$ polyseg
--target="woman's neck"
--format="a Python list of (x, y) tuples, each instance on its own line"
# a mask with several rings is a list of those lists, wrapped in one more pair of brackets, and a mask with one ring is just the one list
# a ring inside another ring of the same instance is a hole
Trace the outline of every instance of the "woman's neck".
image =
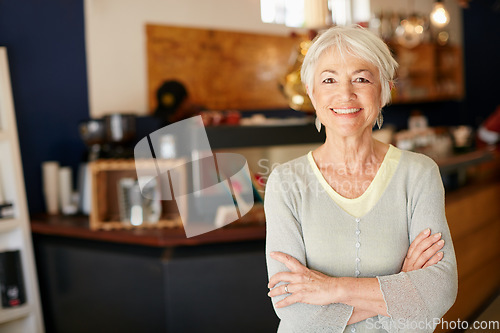
[(372, 170), (374, 166), (378, 167), (382, 162), (389, 146), (372, 138), (371, 132), (366, 132), (365, 134), (358, 136), (341, 137), (331, 133), (327, 133), (327, 138), (324, 144), (314, 151), (315, 158), (318, 164), (332, 166), (338, 170), (342, 169), (349, 174), (356, 174), (362, 172), (368, 168)]

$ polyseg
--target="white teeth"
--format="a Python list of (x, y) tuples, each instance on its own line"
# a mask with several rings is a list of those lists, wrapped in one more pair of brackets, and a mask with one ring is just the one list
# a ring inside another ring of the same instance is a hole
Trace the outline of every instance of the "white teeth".
[(347, 109), (332, 109), (335, 113), (340, 114), (349, 114), (357, 112), (361, 110), (360, 108), (351, 108)]

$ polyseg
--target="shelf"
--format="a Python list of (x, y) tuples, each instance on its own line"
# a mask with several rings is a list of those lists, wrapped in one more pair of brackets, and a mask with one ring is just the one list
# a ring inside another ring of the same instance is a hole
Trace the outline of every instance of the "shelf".
[[(26, 298), (30, 302), (13, 308), (0, 308), (0, 332), (27, 332), (40, 333), (44, 332), (40, 300), (37, 282), (37, 277), (33, 251), (30, 235), (30, 230), (24, 181), (23, 177), (14, 104), (11, 87), (7, 51), (5, 47), (0, 47), (0, 175), (0, 185), (2, 193), (1, 202), (13, 203), (14, 216), (0, 219), (0, 251), (19, 250), (21, 253), (22, 275)], [(7, 215), (4, 209), (3, 215)]]
[(33, 306), (29, 304), (25, 304), (14, 308), (0, 308), (0, 324), (3, 324), (11, 321), (29, 316), (31, 314), (33, 310)]
[[(391, 45), (392, 49), (399, 64), (397, 73), (396, 86), (400, 91), (398, 92), (400, 97), (393, 98), (393, 104), (402, 103), (407, 103), (430, 102), (438, 100), (444, 100), (459, 99), (463, 98), (463, 88), (464, 84), (463, 75), (463, 64), (460, 46), (453, 46), (441, 47), (431, 43), (424, 43), (412, 49), (405, 48), (399, 45)], [(443, 80), (451, 80), (456, 87), (452, 93), (444, 91), (440, 89)], [(420, 87), (428, 88), (429, 94), (412, 94), (413, 89), (420, 89)]]
[(14, 218), (6, 218), (4, 219), (0, 219), (0, 233), (8, 232), (9, 231), (14, 229), (20, 225), (18, 220)]
[(9, 139), (10, 138), (8, 133), (4, 130), (1, 130), (0, 128), (0, 141), (4, 141)]
[(324, 142), (325, 138), (325, 132), (318, 133), (314, 125), (312, 124), (285, 126), (210, 126), (206, 128), (207, 135), (212, 149), (222, 149), (250, 147), (301, 144), (318, 143)]

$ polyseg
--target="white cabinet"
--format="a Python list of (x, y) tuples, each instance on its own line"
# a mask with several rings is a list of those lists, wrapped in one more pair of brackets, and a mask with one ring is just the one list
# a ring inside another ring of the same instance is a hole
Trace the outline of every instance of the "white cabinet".
[(12, 214), (6, 213), (7, 217), (0, 217), (0, 252), (19, 250), (26, 298), (25, 303), (12, 307), (3, 307), (0, 301), (0, 333), (28, 332), (33, 333), (43, 332), (44, 330), (32, 244), (30, 226), (19, 145), (11, 87), (6, 47), (0, 47), (0, 199), (4, 202), (12, 203)]

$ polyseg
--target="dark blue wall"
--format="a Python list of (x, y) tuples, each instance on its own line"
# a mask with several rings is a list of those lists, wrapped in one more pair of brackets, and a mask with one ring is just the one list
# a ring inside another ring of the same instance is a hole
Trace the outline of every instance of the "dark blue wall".
[(83, 0), (27, 0), (17, 1), (1, 0), (0, 5), (0, 46), (6, 46), (10, 63), (11, 81), (15, 106), (27, 194), (30, 212), (44, 212), (44, 204), (41, 187), (41, 162), (47, 160), (57, 160), (63, 165), (72, 166), (75, 171), (84, 151), (84, 146), (78, 135), (77, 125), (80, 120), (88, 118), (88, 101), (85, 57)]
[(468, 9), (462, 10), (463, 16), (463, 27), (465, 75), (465, 98), (461, 101), (426, 103), (410, 105), (395, 105), (387, 107), (385, 111), (386, 121), (394, 124), (399, 128), (405, 127), (407, 119), (412, 110), (420, 110), (429, 118), (430, 126), (456, 125), (466, 124), (477, 128), (500, 104), (500, 81), (496, 79), (500, 77), (500, 23), (500, 2), (496, 0), (471, 0)]
[[(58, 160), (63, 165), (73, 166), (75, 172), (85, 150), (84, 146), (78, 135), (77, 125), (80, 120), (88, 118), (88, 99), (85, 54), (83, 0), (0, 0), (0, 45), (8, 47), (12, 84), (30, 213), (44, 212), (44, 205), (41, 187), (41, 162), (47, 160)], [(492, 9), (496, 0), (471, 0), (470, 8), (463, 11), (464, 29), (464, 50), (466, 70), (466, 97), (464, 101), (389, 106), (386, 111), (386, 121), (395, 124), (400, 128), (405, 126), (408, 114), (415, 109), (423, 110), (432, 126), (463, 124), (477, 125), (500, 104), (500, 85), (498, 79), (500, 75), (500, 13)]]
[(478, 125), (491, 114), (500, 103), (500, 1), (496, 0), (474, 0), (470, 2), (470, 8), (464, 10), (464, 49), (466, 65), (465, 71), (466, 89), (467, 94), (466, 101), (467, 114), (469, 122), (472, 124)]

